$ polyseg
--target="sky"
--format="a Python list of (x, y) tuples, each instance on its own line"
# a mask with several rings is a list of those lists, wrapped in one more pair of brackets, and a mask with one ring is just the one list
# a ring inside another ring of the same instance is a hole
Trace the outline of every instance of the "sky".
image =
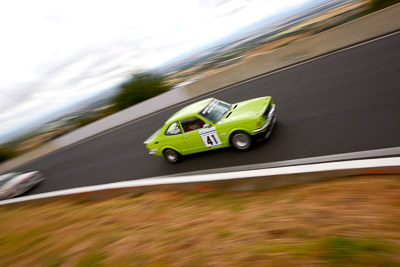
[(1, 1), (0, 6), (0, 129), (0, 144), (12, 136), (12, 132), (64, 109), (74, 103), (99, 93), (124, 81), (131, 72), (152, 69), (181, 55), (214, 42), (260, 20), (280, 13), (291, 7), (299, 6), (311, 0), (138, 0), (111, 0), (107, 1), (77, 0), (15, 0), (13, 1)]

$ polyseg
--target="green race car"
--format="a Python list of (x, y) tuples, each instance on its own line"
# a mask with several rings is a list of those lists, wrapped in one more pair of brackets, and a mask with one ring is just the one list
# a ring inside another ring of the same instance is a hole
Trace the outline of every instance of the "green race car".
[(254, 140), (260, 138), (267, 138), (270, 134), (276, 121), (275, 110), (275, 106), (271, 96), (252, 99), (233, 104), (227, 103), (213, 98), (205, 99), (190, 105), (182, 109), (170, 117), (161, 128), (152, 135), (144, 142), (151, 155), (164, 156), (168, 162), (175, 163), (179, 161), (182, 155), (184, 155), (231, 146), (234, 146), (237, 150), (244, 151), (249, 149), (252, 145)]

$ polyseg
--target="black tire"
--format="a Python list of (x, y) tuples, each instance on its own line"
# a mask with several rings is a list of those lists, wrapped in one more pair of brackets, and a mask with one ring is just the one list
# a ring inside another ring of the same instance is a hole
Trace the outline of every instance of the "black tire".
[(232, 134), (230, 139), (231, 141), (232, 146), (237, 150), (240, 151), (245, 151), (249, 150), (252, 146), (253, 141), (251, 136), (245, 132), (243, 131), (237, 131)]
[(164, 158), (170, 163), (176, 163), (180, 161), (181, 157), (180, 153), (172, 149), (165, 149), (163, 152)]

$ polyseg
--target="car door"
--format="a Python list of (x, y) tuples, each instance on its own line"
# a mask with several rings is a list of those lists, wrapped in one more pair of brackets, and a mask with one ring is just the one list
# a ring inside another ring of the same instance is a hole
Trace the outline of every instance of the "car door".
[(184, 132), (184, 138), (186, 143), (187, 149), (187, 153), (195, 153), (205, 151), (222, 144), (221, 141), (215, 131), (215, 127), (211, 127), (203, 128), (206, 124), (203, 120), (197, 117), (193, 117), (180, 121)]
[(186, 143), (183, 137), (182, 130), (178, 121), (177, 121), (170, 124), (164, 134), (165, 135), (164, 142), (166, 146), (172, 147), (182, 152), (186, 150)]

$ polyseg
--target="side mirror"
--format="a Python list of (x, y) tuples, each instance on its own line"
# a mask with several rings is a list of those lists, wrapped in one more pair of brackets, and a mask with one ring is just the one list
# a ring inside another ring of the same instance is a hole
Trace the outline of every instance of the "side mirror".
[(203, 125), (203, 128), (208, 128), (212, 125), (206, 123)]

